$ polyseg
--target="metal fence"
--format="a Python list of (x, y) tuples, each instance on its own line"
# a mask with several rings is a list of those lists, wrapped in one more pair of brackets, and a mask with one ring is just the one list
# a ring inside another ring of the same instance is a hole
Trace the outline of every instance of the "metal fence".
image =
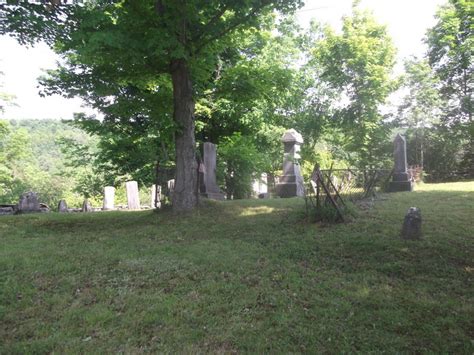
[(322, 170), (315, 168), (311, 177), (310, 183), (306, 186), (306, 207), (308, 215), (313, 213), (317, 220), (323, 219), (329, 209), (334, 212), (331, 218), (335, 221), (344, 221), (344, 217), (348, 201), (352, 202), (374, 196), (378, 192), (385, 191), (392, 174), (392, 170), (386, 169), (369, 169), (365, 170), (351, 169), (338, 169)]
[(342, 198), (354, 201), (372, 196), (378, 192), (384, 190), (392, 174), (392, 170), (386, 169), (369, 169), (365, 170), (353, 169), (331, 169), (327, 170), (320, 170), (323, 183), (326, 183), (331, 194), (335, 194), (338, 193)]

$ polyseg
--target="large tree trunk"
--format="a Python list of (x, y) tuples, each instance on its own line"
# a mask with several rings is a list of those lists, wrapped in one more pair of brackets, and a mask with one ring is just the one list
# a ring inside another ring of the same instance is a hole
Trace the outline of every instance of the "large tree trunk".
[(184, 58), (177, 60), (173, 60), (171, 64), (171, 72), (173, 87), (174, 111), (174, 119), (177, 126), (177, 131), (175, 135), (176, 155), (176, 168), (175, 185), (172, 204), (175, 212), (187, 211), (193, 209), (197, 204), (197, 164), (195, 154), (195, 137), (194, 106), (192, 84), (189, 69)]

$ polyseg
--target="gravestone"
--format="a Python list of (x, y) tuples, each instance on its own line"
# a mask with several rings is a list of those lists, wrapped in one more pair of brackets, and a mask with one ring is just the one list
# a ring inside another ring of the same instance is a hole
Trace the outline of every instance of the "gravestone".
[(398, 133), (394, 140), (394, 169), (392, 179), (389, 186), (389, 192), (412, 191), (413, 189), (413, 184), (409, 176), (407, 169), (407, 165), (406, 144), (405, 138)]
[(153, 184), (151, 190), (151, 208), (161, 208), (161, 186)]
[(252, 184), (252, 188), (254, 195), (255, 195), (260, 198), (266, 198), (262, 196), (268, 196), (268, 186), (267, 173), (262, 173), (259, 178), (255, 179)]
[(81, 211), (84, 212), (92, 212), (93, 210), (92, 206), (89, 201), (88, 199), (85, 199), (83, 203)]
[(68, 212), (68, 208), (67, 203), (65, 200), (60, 200), (58, 204), (58, 212), (61, 213), (66, 213)]
[(138, 183), (135, 181), (127, 181), (126, 184), (127, 202), (129, 211), (130, 210), (135, 210), (140, 209), (140, 205), (138, 187)]
[(0, 215), (10, 215), (14, 214), (15, 210), (13, 206), (0, 206)]
[(171, 179), (167, 181), (167, 187), (168, 195), (170, 200), (173, 200), (173, 196), (175, 184), (175, 180), (173, 179)]
[(216, 168), (217, 152), (216, 145), (208, 142), (203, 144), (204, 155), (203, 156), (203, 164), (201, 165), (202, 171), (201, 175), (203, 184), (201, 186), (201, 194), (205, 197), (216, 200), (224, 200), (224, 194), (220, 190), (217, 184), (216, 177)]
[(37, 194), (33, 192), (28, 192), (21, 195), (18, 206), (18, 213), (22, 213), (41, 212), (40, 204), (38, 200)]
[(415, 207), (411, 207), (408, 211), (404, 219), (404, 221), (401, 234), (401, 238), (404, 239), (416, 240), (421, 239), (422, 235), (422, 220), (421, 213), (420, 209)]
[(115, 208), (114, 202), (115, 196), (115, 187), (111, 186), (107, 186), (105, 187), (104, 188), (104, 193), (103, 206), (103, 210), (114, 210)]
[(284, 147), (283, 174), (280, 178), (279, 182), (276, 186), (276, 191), (277, 195), (283, 198), (297, 196), (304, 196), (304, 182), (300, 171), (299, 158), (300, 147), (303, 142), (302, 136), (295, 129), (289, 129), (283, 135), (282, 140)]

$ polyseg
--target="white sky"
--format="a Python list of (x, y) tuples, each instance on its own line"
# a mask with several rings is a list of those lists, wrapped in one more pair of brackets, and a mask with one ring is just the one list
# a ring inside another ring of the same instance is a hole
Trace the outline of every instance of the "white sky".
[[(44, 98), (38, 96), (37, 79), (42, 73), (42, 69), (54, 68), (57, 59), (54, 53), (45, 45), (38, 45), (34, 48), (21, 47), (16, 41), (3, 35), (0, 39), (0, 70), (5, 74), (0, 79), (3, 83), (2, 91), (15, 95), (17, 107), (8, 107), (1, 118), (39, 118), (71, 119), (74, 112), (89, 111), (81, 107), (81, 100), (77, 99), (69, 100), (56, 95)], [(395, 45), (398, 49), (399, 69), (402, 59), (413, 55), (422, 56), (426, 49), (422, 43), (422, 39), (427, 29), (435, 24), (434, 15), (438, 6), (446, 2), (446, 0), (362, 0), (360, 6), (373, 11), (378, 22), (386, 25)], [(334, 28), (339, 29), (341, 25), (340, 17), (351, 13), (352, 0), (306, 0), (306, 6), (296, 13), (302, 26), (307, 26), (312, 18), (329, 24)]]

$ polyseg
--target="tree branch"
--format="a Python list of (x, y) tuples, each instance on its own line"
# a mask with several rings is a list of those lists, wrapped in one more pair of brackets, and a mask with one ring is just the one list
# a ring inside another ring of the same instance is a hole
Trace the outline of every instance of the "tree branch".
[(261, 10), (265, 7), (271, 4), (273, 2), (270, 0), (268, 1), (264, 1), (258, 6), (254, 8), (246, 15), (242, 18), (238, 18), (234, 21), (230, 23), (228, 27), (223, 29), (222, 31), (212, 36), (206, 40), (200, 45), (196, 49), (194, 54), (198, 54), (206, 45), (224, 36), (231, 31), (240, 25), (246, 23), (249, 19), (253, 17)]
[(202, 30), (196, 37), (192, 38), (192, 42), (198, 41), (202, 38), (203, 34), (204, 36), (212, 26), (215, 23), (222, 17), (227, 10), (228, 8), (228, 4), (227, 4), (223, 6), (221, 10), (216, 13), (209, 21), (208, 23), (204, 25)]

